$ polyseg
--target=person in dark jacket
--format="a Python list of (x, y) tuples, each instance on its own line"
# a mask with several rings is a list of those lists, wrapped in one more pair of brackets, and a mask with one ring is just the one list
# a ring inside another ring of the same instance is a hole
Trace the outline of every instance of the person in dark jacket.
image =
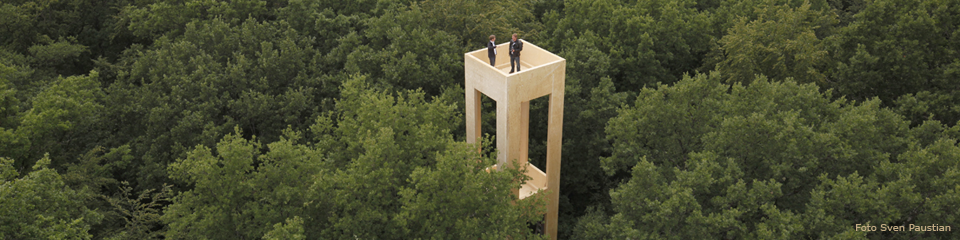
[(495, 39), (496, 39), (495, 35), (490, 35), (489, 38), (490, 42), (487, 43), (488, 52), (488, 56), (490, 60), (490, 65), (495, 67), (496, 53), (497, 55), (496, 48)]
[(522, 41), (517, 39), (517, 35), (518, 34), (514, 33), (510, 42), (510, 57), (511, 69), (510, 73), (514, 73), (514, 66), (516, 66), (516, 72), (520, 72), (520, 54), (522, 50), (523, 45)]

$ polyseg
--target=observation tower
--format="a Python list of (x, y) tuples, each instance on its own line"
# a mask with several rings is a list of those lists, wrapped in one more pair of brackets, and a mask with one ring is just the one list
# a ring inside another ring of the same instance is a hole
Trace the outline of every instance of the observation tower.
[[(545, 232), (552, 239), (556, 239), (558, 214), (560, 169), (566, 60), (522, 39), (524, 46), (520, 59), (522, 71), (510, 74), (509, 51), (509, 43), (497, 44), (497, 51), (496, 66), (490, 66), (486, 48), (466, 53), (464, 57), (466, 110), (466, 142), (475, 144), (481, 135), (481, 93), (496, 101), (496, 145), (498, 152), (496, 169), (513, 166), (513, 160), (526, 169), (526, 174), (532, 179), (513, 191), (520, 200), (536, 194), (546, 194), (547, 210), (545, 221)], [(549, 95), (548, 131), (547, 138), (546, 169), (542, 170), (528, 162), (529, 122), (529, 110), (530, 100)]]

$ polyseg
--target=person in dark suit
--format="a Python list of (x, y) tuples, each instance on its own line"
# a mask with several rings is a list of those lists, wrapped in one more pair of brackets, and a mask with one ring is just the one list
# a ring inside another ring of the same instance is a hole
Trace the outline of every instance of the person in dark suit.
[(496, 53), (497, 55), (496, 48), (495, 39), (496, 39), (495, 35), (490, 35), (489, 38), (490, 42), (487, 43), (488, 52), (488, 56), (490, 60), (490, 65), (495, 67)]
[(516, 66), (516, 71), (519, 72), (520, 70), (520, 54), (522, 50), (523, 45), (522, 41), (518, 40), (516, 32), (514, 33), (510, 42), (510, 57), (511, 69), (510, 73), (514, 73), (514, 66)]

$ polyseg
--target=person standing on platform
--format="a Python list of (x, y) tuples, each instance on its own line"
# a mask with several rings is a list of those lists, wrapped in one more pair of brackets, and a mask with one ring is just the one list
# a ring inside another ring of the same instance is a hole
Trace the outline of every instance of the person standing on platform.
[(510, 42), (510, 57), (511, 69), (510, 73), (514, 73), (514, 65), (516, 69), (516, 73), (520, 71), (520, 54), (522, 50), (523, 45), (522, 41), (517, 39), (517, 35), (518, 34), (514, 33)]
[(495, 67), (495, 62), (497, 53), (496, 48), (495, 39), (496, 39), (495, 35), (490, 35), (489, 38), (490, 42), (487, 43), (488, 51), (488, 56), (490, 60), (490, 65)]

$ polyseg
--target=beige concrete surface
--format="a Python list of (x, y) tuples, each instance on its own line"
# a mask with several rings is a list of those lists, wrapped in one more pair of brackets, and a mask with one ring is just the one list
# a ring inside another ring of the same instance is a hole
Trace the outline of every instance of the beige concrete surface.
[[(562, 137), (564, 91), (565, 89), (565, 59), (521, 39), (525, 45), (520, 57), (521, 71), (509, 74), (510, 67), (507, 43), (498, 44), (497, 51), (496, 66), (490, 66), (486, 48), (466, 53), (464, 62), (465, 72), (466, 121), (467, 143), (476, 143), (481, 135), (481, 93), (496, 101), (497, 110), (496, 135), (496, 146), (499, 151), (497, 169), (512, 167), (511, 162), (516, 161), (522, 166), (527, 168), (527, 173), (532, 179), (514, 191), (518, 198), (523, 199), (539, 192), (547, 194), (546, 234), (556, 240), (559, 196), (560, 160)], [(549, 95), (549, 103), (546, 166), (545, 172), (528, 163), (529, 119), (529, 100)]]
[(527, 175), (532, 178), (521, 186), (519, 193), (519, 198), (523, 199), (539, 192), (547, 188), (547, 177), (545, 173), (535, 166), (531, 164), (526, 164)]

